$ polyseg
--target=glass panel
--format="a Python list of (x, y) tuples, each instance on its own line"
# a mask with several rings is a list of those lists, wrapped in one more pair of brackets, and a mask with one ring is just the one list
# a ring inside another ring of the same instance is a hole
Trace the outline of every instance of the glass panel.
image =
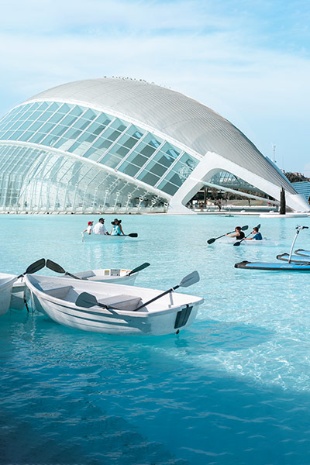
[(160, 185), (159, 189), (166, 193), (170, 195), (174, 195), (177, 191), (178, 190), (178, 186), (176, 186), (168, 182), (164, 182), (164, 183)]
[(58, 113), (53, 114), (50, 119), (49, 121), (54, 124), (56, 124), (62, 119), (64, 115), (62, 113), (58, 112)]
[(30, 141), (33, 143), (40, 143), (41, 141), (45, 136), (45, 134), (40, 133), (36, 133), (36, 134), (32, 136), (29, 140)]
[(98, 116), (98, 115), (99, 114), (94, 111), (90, 109), (87, 109), (85, 113), (81, 116), (81, 119), (86, 119), (84, 120), (90, 121), (94, 119)]
[(78, 106), (74, 106), (71, 110), (70, 112), (70, 116), (79, 116), (83, 113), (83, 109), (82, 108)]
[(120, 169), (118, 170), (128, 175), (133, 177), (136, 175), (140, 168), (139, 167), (129, 163), (124, 164), (122, 165), (122, 169)]
[(146, 172), (142, 173), (138, 176), (138, 179), (150, 185), (155, 186), (159, 179), (160, 178), (152, 173), (148, 172), (144, 173)]
[(57, 112), (58, 114), (62, 114), (62, 116), (65, 114), (69, 113), (69, 111), (73, 108), (72, 105), (70, 105), (63, 103), (65, 104), (62, 104), (59, 108)]
[(99, 163), (103, 164), (112, 168), (115, 168), (119, 163), (121, 159), (121, 157), (116, 154), (109, 153), (108, 156), (103, 157), (102, 161), (101, 159)]

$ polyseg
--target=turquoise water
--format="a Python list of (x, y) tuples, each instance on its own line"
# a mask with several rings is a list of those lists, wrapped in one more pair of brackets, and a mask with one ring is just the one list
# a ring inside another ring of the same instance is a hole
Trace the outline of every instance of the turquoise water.
[[(139, 274), (136, 284), (165, 290), (179, 283), (184, 276), (197, 269), (201, 278), (200, 282), (182, 291), (205, 297), (193, 326), (175, 335), (160, 337), (121, 337), (88, 333), (63, 327), (38, 314), (14, 310), (0, 317), (1, 403), (0, 464), (98, 465), (231, 465), (308, 465), (310, 461), (310, 342), (309, 273), (288, 273), (234, 269), (237, 261), (275, 261), (276, 254), (289, 251), (298, 224), (310, 226), (310, 219), (201, 216), (122, 216), (125, 233), (139, 232), (138, 239), (127, 238), (124, 242), (82, 243), (80, 234), (89, 219), (99, 217), (71, 216), (1, 215), (1, 271), (19, 274), (38, 258), (49, 258), (71, 272), (103, 267), (133, 268), (147, 261), (152, 265)], [(234, 246), (216, 241), (212, 246), (205, 243), (208, 239), (247, 224), (251, 227), (262, 224), (262, 234), (279, 242), (276, 246)], [(300, 232), (295, 248), (310, 248), (310, 229)], [(114, 219), (106, 216), (107, 223)]]

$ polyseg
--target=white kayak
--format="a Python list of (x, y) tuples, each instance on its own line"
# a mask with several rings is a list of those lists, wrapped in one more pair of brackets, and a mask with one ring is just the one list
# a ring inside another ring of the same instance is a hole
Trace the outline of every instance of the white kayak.
[(275, 246), (279, 245), (279, 242), (270, 240), (271, 239), (264, 238), (261, 240), (250, 240), (246, 239), (240, 240), (236, 240), (235, 238), (230, 237), (226, 237), (219, 239), (217, 242), (224, 244), (230, 244), (234, 245), (239, 242), (239, 246)]
[(37, 310), (42, 311), (57, 323), (70, 327), (88, 331), (111, 334), (161, 335), (179, 332), (179, 329), (189, 326), (194, 320), (198, 311), (198, 307), (204, 300), (200, 297), (173, 292), (177, 287), (187, 287), (199, 281), (199, 276), (196, 271), (181, 280), (180, 284), (164, 292), (159, 290), (115, 284), (92, 282), (67, 278), (26, 275), (24, 279), (30, 296), (31, 307)]
[(17, 280), (17, 276), (12, 274), (0, 273), (0, 315), (5, 314), (8, 310), (10, 306), (11, 298), (11, 293), (13, 286), (14, 282)]
[[(148, 263), (144, 263), (136, 268), (134, 269), (122, 269), (116, 268), (96, 269), (72, 273), (67, 272), (58, 264), (49, 259), (47, 259), (45, 263), (48, 268), (58, 273), (62, 273), (61, 278), (65, 277), (73, 279), (76, 278), (83, 280), (102, 282), (106, 282), (130, 285), (134, 285), (136, 279), (140, 271), (150, 265)], [(24, 297), (25, 285), (23, 275), (13, 283), (11, 303), (10, 306), (15, 309), (22, 310), (25, 304)]]

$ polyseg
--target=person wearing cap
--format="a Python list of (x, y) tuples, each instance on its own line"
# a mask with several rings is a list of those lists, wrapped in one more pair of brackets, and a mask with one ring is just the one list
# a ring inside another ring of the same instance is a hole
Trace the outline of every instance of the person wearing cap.
[(122, 230), (121, 220), (115, 219), (111, 222), (112, 226), (111, 235), (124, 235), (123, 228)]
[(103, 235), (107, 235), (109, 234), (105, 226), (104, 222), (105, 222), (104, 218), (100, 218), (96, 224), (95, 225), (93, 229), (93, 233), (96, 234)]
[(89, 221), (87, 225), (87, 228), (82, 232), (85, 233), (85, 232), (90, 235), (92, 233), (93, 229), (93, 221)]

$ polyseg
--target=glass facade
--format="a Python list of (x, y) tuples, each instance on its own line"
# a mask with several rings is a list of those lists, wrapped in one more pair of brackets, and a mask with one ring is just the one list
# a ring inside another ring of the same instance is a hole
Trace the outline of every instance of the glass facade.
[(0, 209), (12, 209), (22, 211), (70, 211), (74, 212), (99, 211), (127, 211), (146, 208), (166, 210), (170, 199), (177, 191), (197, 165), (199, 160), (157, 136), (129, 122), (91, 108), (62, 102), (48, 101), (33, 101), (15, 108), (0, 120)]

